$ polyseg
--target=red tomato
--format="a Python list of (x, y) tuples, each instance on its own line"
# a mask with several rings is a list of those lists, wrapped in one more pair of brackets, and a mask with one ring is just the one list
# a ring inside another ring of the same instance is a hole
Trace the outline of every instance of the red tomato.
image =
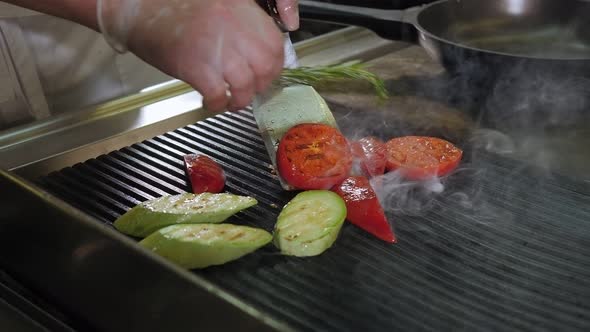
[(348, 176), (352, 165), (352, 155), (346, 138), (335, 128), (328, 125), (307, 123), (297, 125), (288, 130), (279, 143), (277, 154), (277, 165), (279, 173), (284, 180), (292, 186), (300, 190), (329, 189)]
[(353, 176), (347, 178), (332, 190), (344, 199), (347, 209), (347, 219), (352, 223), (377, 237), (377, 238), (394, 244), (397, 240), (385, 215), (382, 207), (376, 195), (367, 178), (363, 176)]
[(453, 171), (458, 165), (462, 157), (462, 151), (451, 143), (445, 140), (433, 137), (410, 136), (394, 138), (386, 142), (387, 154), (387, 168), (389, 171), (398, 170), (407, 178), (413, 180), (420, 180), (435, 176), (443, 176)]
[(359, 162), (362, 174), (368, 177), (372, 177), (384, 174), (386, 163), (386, 148), (384, 143), (378, 138), (370, 136), (361, 139), (351, 144), (351, 148), (355, 159)]
[(197, 153), (197, 154), (184, 155), (184, 159), (186, 171), (192, 186), (193, 193), (197, 194), (206, 192), (213, 193), (219, 193), (223, 190), (225, 183), (225, 174), (223, 168), (215, 161), (206, 155)]

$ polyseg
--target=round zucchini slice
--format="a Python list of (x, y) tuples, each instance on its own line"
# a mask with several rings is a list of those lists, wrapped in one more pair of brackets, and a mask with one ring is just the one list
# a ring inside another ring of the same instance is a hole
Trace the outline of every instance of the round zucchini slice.
[(282, 254), (302, 257), (319, 255), (332, 246), (337, 238), (346, 216), (346, 206), (344, 200), (338, 195), (328, 190), (312, 190), (299, 193), (285, 206), (279, 215), (274, 230), (273, 244), (281, 250)]

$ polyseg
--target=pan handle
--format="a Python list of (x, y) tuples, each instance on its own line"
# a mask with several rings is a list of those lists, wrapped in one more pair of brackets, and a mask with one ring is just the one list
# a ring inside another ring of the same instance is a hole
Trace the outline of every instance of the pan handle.
[(300, 17), (304, 19), (350, 25), (361, 26), (371, 30), (380, 36), (387, 39), (414, 42), (417, 40), (417, 32), (414, 26), (416, 18), (414, 7), (406, 10), (389, 10), (334, 4), (329, 3), (305, 0), (300, 0), (299, 5)]

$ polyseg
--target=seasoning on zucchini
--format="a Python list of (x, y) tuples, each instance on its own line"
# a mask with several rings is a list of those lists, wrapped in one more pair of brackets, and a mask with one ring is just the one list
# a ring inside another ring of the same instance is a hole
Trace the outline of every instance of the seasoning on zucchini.
[(282, 254), (302, 257), (319, 255), (332, 246), (338, 235), (346, 216), (346, 206), (342, 198), (333, 192), (325, 190), (312, 190), (299, 193), (285, 206), (279, 215), (274, 231), (274, 237), (273, 241), (276, 247), (280, 249)]
[(142, 240), (139, 244), (161, 256), (187, 269), (203, 268), (214, 265), (220, 265), (239, 258), (254, 251), (272, 241), (272, 235), (265, 230), (244, 226), (228, 224), (190, 224), (188, 225), (174, 225), (163, 228)]
[(179, 195), (165, 196), (141, 203), (128, 211), (115, 221), (114, 225), (117, 230), (128, 235), (139, 237), (144, 237), (164, 227), (175, 224), (215, 223), (219, 223), (242, 210), (257, 204), (257, 200), (251, 197), (237, 195), (226, 193), (204, 193), (198, 194), (184, 193)]

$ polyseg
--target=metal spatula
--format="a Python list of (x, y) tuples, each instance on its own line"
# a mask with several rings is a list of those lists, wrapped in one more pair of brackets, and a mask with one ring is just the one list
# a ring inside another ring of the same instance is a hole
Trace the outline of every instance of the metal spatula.
[[(278, 172), (276, 161), (276, 153), (281, 137), (292, 127), (301, 123), (323, 123), (337, 128), (336, 122), (328, 106), (324, 100), (313, 87), (305, 85), (294, 85), (286, 87), (276, 84), (264, 93), (256, 96), (253, 102), (253, 113), (260, 131), (268, 153), (274, 168), (281, 182), (282, 187), (286, 190), (295, 190), (283, 180)], [(293, 68), (298, 66), (297, 56), (287, 31), (276, 9), (276, 0), (256, 0), (260, 5), (273, 17), (285, 35), (285, 68)]]

